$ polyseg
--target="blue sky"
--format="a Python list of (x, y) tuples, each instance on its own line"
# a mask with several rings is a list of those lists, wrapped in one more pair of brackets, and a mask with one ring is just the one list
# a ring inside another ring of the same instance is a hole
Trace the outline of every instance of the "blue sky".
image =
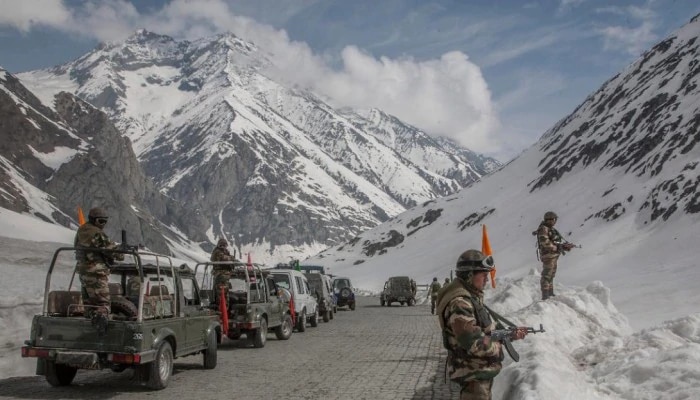
[[(452, 137), (474, 149), (506, 161), (533, 142), (553, 124), (570, 113), (590, 93), (656, 43), (700, 13), (700, 2), (687, 0), (623, 1), (572, 0), (524, 1), (408, 0), (199, 0), (148, 0), (131, 2), (120, 0), (0, 0), (0, 65), (14, 73), (67, 62), (93, 49), (102, 40), (122, 40), (140, 27), (180, 39), (193, 39), (229, 30), (281, 56), (280, 73), (290, 80), (316, 89), (342, 105), (382, 108), (432, 133)], [(303, 73), (291, 57), (305, 57), (317, 66)]]

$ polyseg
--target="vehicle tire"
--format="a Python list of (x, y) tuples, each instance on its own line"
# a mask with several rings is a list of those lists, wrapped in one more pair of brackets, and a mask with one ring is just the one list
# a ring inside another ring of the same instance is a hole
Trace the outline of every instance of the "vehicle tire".
[(260, 327), (255, 330), (253, 337), (253, 346), (256, 348), (260, 348), (264, 347), (267, 339), (268, 327), (267, 320), (263, 317), (260, 321)]
[(297, 325), (297, 330), (300, 332), (305, 332), (306, 330), (306, 314), (305, 310), (302, 310), (301, 314), (296, 317), (298, 318)]
[(354, 302), (349, 305), (350, 310), (354, 311), (356, 307), (355, 303)]
[(281, 325), (275, 328), (274, 332), (278, 340), (287, 340), (291, 337), (293, 329), (291, 316), (287, 314), (283, 318)]
[(330, 310), (326, 310), (323, 315), (323, 322), (329, 322), (331, 318), (330, 316), (331, 312)]
[(391, 307), (392, 302), (390, 300), (388, 303), (387, 301), (387, 306), (390, 307)]
[(334, 314), (335, 314), (332, 309), (329, 311), (329, 315), (331, 320), (334, 319)]
[(164, 389), (168, 385), (170, 377), (171, 377), (173, 368), (173, 353), (171, 345), (167, 340), (163, 340), (157, 351), (155, 360), (148, 365), (149, 368), (148, 375), (147, 387), (154, 390), (159, 390)]
[(77, 368), (73, 367), (63, 364), (57, 364), (53, 361), (48, 361), (47, 359), (46, 364), (45, 377), (48, 383), (52, 386), (66, 386), (71, 384), (77, 372)]
[(127, 319), (136, 318), (138, 314), (138, 310), (135, 304), (129, 300), (121, 296), (112, 296), (110, 304), (111, 309), (111, 313), (118, 316), (122, 316)]
[(209, 333), (208, 340), (208, 348), (203, 351), (203, 369), (214, 369), (217, 364), (217, 335), (215, 330), (213, 330)]
[(313, 316), (310, 319), (310, 325), (313, 327), (317, 327), (319, 322), (319, 311), (317, 307), (316, 309)]
[(382, 299), (381, 297), (380, 302), (380, 303), (382, 307), (386, 305), (386, 303), (383, 297)]
[(415, 299), (411, 298), (410, 300), (409, 298), (408, 305), (409, 306), (414, 306), (415, 304)]

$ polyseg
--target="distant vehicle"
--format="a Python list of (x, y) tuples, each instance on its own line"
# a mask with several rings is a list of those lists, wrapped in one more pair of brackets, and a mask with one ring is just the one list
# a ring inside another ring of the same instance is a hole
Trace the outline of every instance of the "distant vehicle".
[(300, 265), (299, 267), (302, 272), (318, 272), (322, 274), (327, 274), (326, 267), (325, 267), (321, 265)]
[(337, 311), (337, 302), (338, 296), (334, 293), (333, 286), (333, 279), (328, 275), (323, 274), (322, 277), (327, 287), (331, 297), (332, 306), (332, 310), (331, 319), (333, 318), (333, 314), (338, 312)]
[(355, 302), (355, 295), (353, 291), (353, 287), (351, 282), (349, 278), (343, 277), (336, 277), (333, 281), (333, 291), (337, 297), (337, 307), (342, 307), (347, 306), (351, 310), (355, 310), (356, 305)]
[(391, 277), (385, 282), (383, 290), (380, 296), (380, 302), (381, 306), (391, 306), (392, 302), (397, 302), (402, 305), (407, 304), (411, 306), (415, 305), (415, 284), (413, 280), (407, 276), (397, 276), (395, 277)]
[(319, 310), (317, 299), (313, 296), (309, 286), (308, 281), (304, 274), (294, 269), (275, 268), (270, 270), (271, 277), (275, 280), (276, 285), (287, 290), (291, 293), (294, 305), (296, 318), (296, 327), (299, 332), (305, 332), (307, 322), (313, 327), (318, 326)]
[(201, 271), (203, 292), (211, 300), (211, 307), (223, 313), (221, 293), (213, 287), (214, 280), (212, 275), (214, 266), (228, 268), (231, 274), (228, 286), (228, 299), (226, 299), (226, 324), (221, 320), (223, 329), (229, 339), (237, 341), (244, 333), (255, 348), (263, 348), (266, 343), (268, 330), (272, 329), (279, 340), (286, 340), (291, 337), (293, 329), (293, 322), (289, 302), (280, 297), (275, 283), (268, 271), (262, 271), (258, 265), (250, 266), (244, 263), (236, 261), (234, 262), (213, 262), (199, 263), (195, 268), (195, 273), (199, 276)]
[[(51, 277), (60, 253), (69, 254), (73, 258), (74, 247), (64, 247), (56, 250), (47, 274), (44, 304), (41, 314), (33, 317), (30, 337), (21, 349), (22, 357), (37, 357), (37, 375), (44, 375), (51, 386), (69, 386), (80, 369), (98, 369), (109, 368), (119, 373), (127, 368), (135, 368), (137, 378), (154, 390), (164, 389), (168, 384), (173, 370), (173, 359), (202, 353), (204, 369), (214, 369), (217, 363), (217, 338), (220, 334), (219, 318), (202, 303), (194, 273), (186, 265), (174, 267), (169, 257), (153, 253), (142, 252), (132, 248), (114, 250), (94, 249), (94, 251), (108, 251), (132, 256), (133, 263), (122, 263), (111, 266), (109, 280), (112, 314), (104, 331), (98, 330), (85, 315), (90, 305), (83, 304), (80, 288), (73, 285), (76, 272), (65, 290), (51, 290)], [(154, 259), (155, 263), (143, 264), (142, 257)]]
[(334, 303), (331, 288), (327, 285), (327, 281), (324, 279), (325, 275), (318, 273), (305, 273), (311, 291), (317, 299), (319, 308), (319, 313), (324, 322), (329, 322), (330, 319), (333, 319), (333, 311)]

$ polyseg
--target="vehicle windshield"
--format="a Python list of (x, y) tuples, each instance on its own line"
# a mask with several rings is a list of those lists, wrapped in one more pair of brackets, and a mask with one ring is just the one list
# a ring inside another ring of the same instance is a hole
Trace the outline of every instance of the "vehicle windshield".
[(290, 283), (289, 276), (285, 274), (273, 274), (272, 276), (274, 280), (278, 286), (288, 290), (290, 289)]
[(350, 288), (352, 287), (350, 282), (349, 279), (336, 279), (334, 282), (334, 288), (338, 289), (347, 288), (345, 287)]

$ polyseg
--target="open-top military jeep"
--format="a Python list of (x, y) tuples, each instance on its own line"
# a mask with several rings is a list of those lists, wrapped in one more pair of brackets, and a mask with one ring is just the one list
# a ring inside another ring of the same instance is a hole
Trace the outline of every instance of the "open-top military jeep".
[[(210, 299), (211, 307), (219, 311), (223, 332), (229, 339), (236, 340), (245, 334), (247, 339), (257, 348), (265, 347), (268, 330), (272, 329), (279, 340), (286, 340), (291, 337), (294, 325), (288, 298), (284, 298), (267, 271), (262, 271), (258, 265), (248, 265), (238, 261), (230, 262), (201, 262), (195, 267), (198, 277), (201, 268), (202, 287), (207, 289), (202, 292)], [(226, 271), (230, 276), (227, 287), (215, 287), (215, 280), (213, 275), (215, 267)]]
[(87, 317), (92, 306), (84, 303), (74, 269), (70, 282), (64, 290), (54, 290), (52, 286), (52, 274), (60, 255), (73, 257), (75, 247), (62, 247), (55, 252), (46, 277), (43, 312), (33, 318), (30, 338), (21, 349), (22, 357), (37, 357), (37, 375), (45, 375), (47, 381), (54, 386), (70, 385), (79, 369), (96, 369), (109, 368), (117, 372), (130, 368), (135, 369), (139, 379), (152, 389), (162, 389), (167, 386), (173, 370), (173, 358), (203, 353), (204, 368), (213, 369), (217, 363), (217, 337), (220, 329), (217, 316), (201, 303), (199, 290), (192, 270), (186, 266), (174, 267), (169, 257), (128, 248), (116, 250), (92, 249), (80, 249), (90, 251), (109, 251), (124, 254), (134, 262), (115, 264), (110, 267), (109, 286), (111, 297), (111, 313), (106, 325), (98, 329)]
[(401, 305), (408, 304), (408, 306), (413, 306), (416, 302), (415, 298), (416, 290), (415, 282), (407, 276), (396, 276), (388, 279), (385, 283), (384, 288), (380, 296), (380, 302), (381, 306), (390, 306), (394, 302), (400, 303)]

